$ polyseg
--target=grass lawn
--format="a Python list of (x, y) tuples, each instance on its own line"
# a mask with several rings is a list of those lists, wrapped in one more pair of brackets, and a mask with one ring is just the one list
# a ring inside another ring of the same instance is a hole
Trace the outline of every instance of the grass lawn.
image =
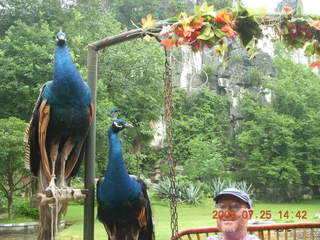
[(36, 222), (38, 221), (31, 218), (21, 217), (10, 219), (12, 220), (7, 219), (7, 214), (4, 214), (0, 216), (4, 218), (1, 218), (0, 220), (0, 224), (13, 223), (29, 222)]
[[(266, 216), (266, 211), (270, 211), (272, 221), (285, 223), (292, 222), (320, 222), (320, 219), (315, 219), (315, 214), (320, 212), (320, 199), (318, 200), (306, 200), (296, 203), (279, 203), (259, 202), (255, 202), (254, 207), (254, 218)], [(180, 205), (178, 208), (178, 215), (179, 229), (189, 228), (194, 227), (209, 226), (216, 225), (215, 220), (211, 218), (211, 213), (214, 209), (213, 203), (212, 199), (205, 199), (201, 205), (196, 206)], [(152, 200), (153, 212), (155, 224), (156, 240), (168, 240), (170, 236), (170, 212), (168, 203), (153, 199)], [(80, 205), (70, 205), (65, 219), (73, 224), (59, 234), (59, 240), (82, 240), (83, 230), (83, 207)], [(102, 239), (106, 239), (106, 234), (103, 225), (96, 220), (95, 225), (95, 239), (99, 240)], [(300, 211), (302, 217), (306, 213), (306, 219), (299, 219), (296, 215), (297, 211)], [(288, 218), (284, 217), (285, 211), (288, 211)], [(282, 211), (283, 215), (281, 219), (278, 211)]]

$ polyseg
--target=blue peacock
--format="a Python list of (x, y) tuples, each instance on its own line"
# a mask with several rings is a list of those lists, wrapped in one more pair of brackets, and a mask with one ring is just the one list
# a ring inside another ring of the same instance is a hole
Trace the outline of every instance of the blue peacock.
[[(93, 114), (93, 105), (91, 101), (91, 94), (90, 89), (87, 84), (83, 81), (72, 60), (66, 42), (66, 36), (62, 31), (56, 34), (56, 47), (54, 55), (54, 65), (53, 80), (46, 83), (42, 88), (36, 104), (34, 108), (32, 118), (26, 132), (25, 138), (26, 142), (26, 150), (25, 154), (26, 160), (32, 173), (38, 177), (38, 192), (44, 192), (48, 187), (55, 188), (67, 188), (71, 177), (75, 176), (79, 168), (80, 162), (84, 155), (84, 145)], [(50, 214), (48, 206), (42, 206), (40, 209), (40, 220), (41, 224), (38, 239), (43, 239), (47, 240), (52, 238), (51, 223), (56, 223)], [(57, 215), (59, 220), (62, 213), (66, 212), (66, 204), (63, 204), (55, 209)]]
[(108, 131), (109, 145), (109, 154), (108, 165), (103, 178), (98, 181), (97, 188), (98, 218), (104, 225), (110, 240), (153, 240), (154, 238), (151, 207), (147, 192), (146, 184), (139, 178), (129, 175), (126, 168), (123, 156), (121, 142), (119, 138), (118, 133), (124, 129), (132, 126), (123, 120), (116, 118), (116, 114), (113, 113), (114, 117), (112, 121), (112, 124)]

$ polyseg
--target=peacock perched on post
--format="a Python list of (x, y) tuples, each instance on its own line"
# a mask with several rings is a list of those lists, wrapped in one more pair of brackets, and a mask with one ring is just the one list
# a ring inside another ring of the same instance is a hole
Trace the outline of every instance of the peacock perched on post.
[[(51, 192), (52, 197), (56, 199), (57, 195), (64, 189), (67, 189), (71, 178), (76, 175), (79, 168), (80, 162), (84, 155), (84, 147), (86, 138), (93, 114), (93, 105), (91, 101), (91, 94), (90, 89), (87, 84), (83, 81), (79, 73), (74, 65), (66, 43), (66, 36), (62, 31), (56, 34), (56, 47), (54, 55), (54, 65), (53, 80), (46, 83), (42, 88), (36, 104), (34, 108), (31, 120), (25, 136), (26, 146), (25, 157), (31, 171), (38, 181), (38, 193)], [(62, 215), (66, 212), (67, 202), (60, 203), (50, 203), (53, 205), (44, 204), (40, 206), (40, 224), (38, 240), (48, 240), (53, 239), (56, 231), (56, 227), (51, 227), (58, 225)]]
[(153, 240), (154, 238), (151, 207), (147, 192), (146, 184), (139, 178), (129, 175), (126, 168), (123, 156), (121, 143), (119, 138), (118, 133), (124, 129), (133, 126), (118, 118), (114, 112), (112, 112), (113, 117), (112, 124), (108, 131), (109, 145), (109, 154), (108, 165), (103, 178), (100, 179), (97, 184), (97, 190), (98, 218), (103, 224), (106, 230), (110, 240)]

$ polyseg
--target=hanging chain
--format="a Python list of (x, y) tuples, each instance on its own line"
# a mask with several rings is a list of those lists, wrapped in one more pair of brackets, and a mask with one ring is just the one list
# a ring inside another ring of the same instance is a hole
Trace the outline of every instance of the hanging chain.
[(164, 80), (165, 112), (164, 117), (166, 128), (166, 135), (168, 151), (167, 154), (170, 171), (169, 173), (170, 187), (170, 203), (171, 225), (171, 232), (172, 230), (171, 238), (177, 235), (178, 231), (178, 225), (177, 202), (176, 196), (175, 173), (175, 163), (173, 157), (173, 151), (172, 128), (172, 114), (173, 110), (172, 99), (172, 73), (171, 68), (169, 62), (167, 50), (165, 50), (165, 71)]

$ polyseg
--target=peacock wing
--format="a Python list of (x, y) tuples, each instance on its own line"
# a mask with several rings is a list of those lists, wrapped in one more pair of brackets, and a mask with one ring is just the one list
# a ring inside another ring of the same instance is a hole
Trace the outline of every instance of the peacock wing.
[(144, 199), (145, 204), (144, 205), (140, 210), (140, 212), (138, 216), (138, 221), (141, 228), (142, 228), (139, 235), (139, 240), (154, 240), (155, 236), (154, 235), (153, 225), (151, 204), (148, 196), (146, 183), (141, 179), (139, 178), (134, 179), (141, 185), (142, 192), (142, 196)]
[(41, 160), (44, 165), (45, 174), (50, 178), (50, 170), (49, 166), (48, 157), (43, 161), (42, 154), (48, 155), (45, 150), (45, 138), (46, 130), (49, 120), (50, 107), (43, 95), (45, 89), (50, 82), (47, 82), (41, 87), (39, 96), (33, 110), (32, 117), (27, 128), (26, 127), (24, 139), (25, 145), (25, 168), (30, 169), (33, 175), (37, 176), (39, 171), (40, 165)]
[(77, 143), (74, 147), (72, 151), (68, 157), (66, 164), (65, 177), (67, 179), (72, 177), (76, 175), (79, 170), (81, 162), (83, 161), (85, 154), (85, 140), (80, 141), (82, 142)]
[[(86, 137), (77, 143), (74, 147), (71, 153), (68, 157), (66, 164), (65, 178), (67, 179), (72, 177), (76, 175), (78, 173), (80, 166), (80, 165), (83, 160), (85, 155), (85, 151), (87, 142), (87, 135), (86, 133)], [(89, 106), (89, 119), (90, 121), (89, 126), (92, 121), (93, 117), (93, 113), (94, 109), (93, 110), (93, 105), (92, 102)], [(89, 131), (89, 127), (88, 130), (86, 131)]]

